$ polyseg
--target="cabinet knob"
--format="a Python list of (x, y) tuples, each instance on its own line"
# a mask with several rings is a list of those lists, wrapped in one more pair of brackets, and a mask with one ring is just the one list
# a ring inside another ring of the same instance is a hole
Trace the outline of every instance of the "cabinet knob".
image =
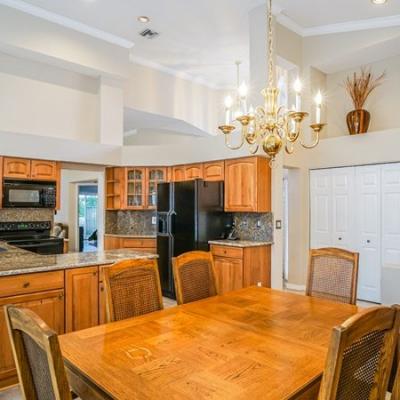
[(343, 239), (340, 237), (337, 239), (340, 241)]
[(370, 240), (367, 240), (367, 243), (370, 243)]
[(30, 284), (29, 282), (25, 282), (23, 285), (23, 288), (27, 288), (31, 285)]

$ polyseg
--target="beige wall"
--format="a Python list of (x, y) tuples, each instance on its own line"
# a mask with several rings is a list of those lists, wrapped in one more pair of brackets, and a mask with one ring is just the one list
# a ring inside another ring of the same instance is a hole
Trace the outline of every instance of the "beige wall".
[(97, 140), (97, 83), (95, 79), (71, 72), (10, 56), (0, 53), (0, 130), (52, 137), (93, 142)]
[[(373, 73), (377, 76), (386, 71), (387, 75), (383, 84), (372, 93), (364, 106), (371, 114), (371, 118), (370, 131), (378, 131), (395, 128), (400, 128), (400, 114), (398, 110), (400, 87), (400, 55), (368, 65)], [(351, 76), (355, 71), (360, 72), (358, 68), (327, 75), (327, 86), (328, 118), (327, 137), (334, 137), (348, 134), (346, 122), (346, 116), (348, 112), (354, 109), (350, 97), (344, 89), (343, 84), (347, 76)]]

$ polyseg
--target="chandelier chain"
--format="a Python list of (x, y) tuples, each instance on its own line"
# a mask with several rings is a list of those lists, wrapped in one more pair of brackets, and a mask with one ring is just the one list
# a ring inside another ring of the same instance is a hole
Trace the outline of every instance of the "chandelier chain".
[(268, 58), (267, 62), (269, 66), (268, 71), (268, 77), (269, 87), (273, 87), (274, 85), (274, 71), (273, 48), (273, 23), (272, 18), (273, 20), (272, 11), (272, 0), (269, 0), (269, 5), (267, 9), (267, 19), (268, 23), (267, 30), (268, 44), (268, 48), (267, 55), (268, 53)]

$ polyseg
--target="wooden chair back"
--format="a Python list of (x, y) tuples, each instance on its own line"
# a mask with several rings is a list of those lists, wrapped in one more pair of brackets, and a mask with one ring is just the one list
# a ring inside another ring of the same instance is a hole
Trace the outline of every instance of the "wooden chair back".
[(163, 309), (163, 302), (158, 267), (157, 259), (139, 259), (137, 260), (127, 260), (121, 261), (103, 269), (104, 284), (106, 300), (106, 310), (107, 322), (111, 322), (138, 316)]
[(341, 249), (333, 248), (323, 248), (319, 249), (310, 249), (308, 276), (306, 290), (306, 294), (310, 296), (327, 299), (343, 303), (356, 304), (357, 296), (357, 287), (359, 263), (359, 254)]
[(72, 399), (70, 390), (59, 345), (57, 334), (53, 331), (34, 313), (30, 310), (8, 305), (5, 309), (7, 325), (19, 379), (21, 390), (24, 398), (31, 400), (68, 400)]
[(376, 307), (368, 309), (350, 318), (340, 326), (333, 329), (327, 360), (319, 395), (319, 400), (384, 400), (386, 395), (400, 323), (400, 306)]
[(172, 259), (177, 303), (179, 304), (183, 304), (214, 296), (218, 294), (217, 281), (213, 259), (211, 252), (199, 251), (191, 251)]
[(397, 367), (397, 372), (393, 387), (391, 400), (400, 400), (400, 363)]

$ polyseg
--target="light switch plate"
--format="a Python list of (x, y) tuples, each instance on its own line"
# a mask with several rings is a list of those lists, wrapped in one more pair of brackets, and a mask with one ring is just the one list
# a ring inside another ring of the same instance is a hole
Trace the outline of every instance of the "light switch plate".
[(282, 221), (280, 220), (276, 220), (275, 224), (275, 228), (278, 230), (282, 229)]
[(156, 225), (157, 221), (157, 217), (155, 216), (153, 216), (151, 222), (152, 220), (152, 225)]

